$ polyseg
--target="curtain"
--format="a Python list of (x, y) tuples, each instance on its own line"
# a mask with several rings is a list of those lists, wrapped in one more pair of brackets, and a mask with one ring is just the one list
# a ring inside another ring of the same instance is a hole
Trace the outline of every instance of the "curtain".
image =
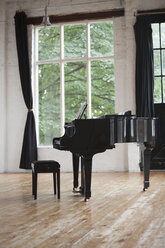
[(25, 128), (24, 133), (22, 149), (20, 163), (20, 168), (25, 169), (31, 169), (31, 162), (35, 160), (37, 160), (37, 144), (36, 139), (35, 120), (33, 112), (33, 102), (31, 84), (31, 75), (29, 58), (28, 47), (27, 25), (27, 18), (25, 13), (23, 12), (17, 12), (15, 15), (15, 24), (16, 40), (18, 59), (20, 78), (23, 95), (26, 106), (28, 110)]
[(152, 33), (151, 24), (148, 20), (146, 16), (139, 16), (134, 26), (135, 37), (136, 43), (136, 74), (135, 78), (136, 98), (136, 114), (139, 118), (140, 116), (145, 117), (150, 117), (154, 116), (154, 102), (153, 98), (154, 82), (154, 73), (153, 56), (153, 52)]
[(134, 26), (135, 37), (136, 43), (136, 74), (135, 79), (136, 87), (136, 115), (139, 116), (143, 116), (150, 117), (154, 116), (154, 102), (153, 98), (154, 84), (154, 74), (153, 53), (152, 32), (151, 23), (158, 23), (165, 22), (165, 14), (150, 14), (152, 15), (142, 16), (138, 16), (136, 22)]

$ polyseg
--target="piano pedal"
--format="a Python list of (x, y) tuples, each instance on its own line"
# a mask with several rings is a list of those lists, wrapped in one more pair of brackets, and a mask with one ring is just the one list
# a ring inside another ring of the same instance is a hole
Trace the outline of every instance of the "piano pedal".
[(82, 193), (81, 186), (80, 188), (76, 187), (78, 188), (73, 188), (73, 191), (71, 192), (76, 193)]

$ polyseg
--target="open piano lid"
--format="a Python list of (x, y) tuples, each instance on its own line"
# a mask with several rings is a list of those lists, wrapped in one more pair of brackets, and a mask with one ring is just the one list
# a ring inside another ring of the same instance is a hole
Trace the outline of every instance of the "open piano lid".
[(82, 104), (75, 117), (75, 119), (81, 119), (87, 107), (87, 103), (85, 102), (83, 103)]

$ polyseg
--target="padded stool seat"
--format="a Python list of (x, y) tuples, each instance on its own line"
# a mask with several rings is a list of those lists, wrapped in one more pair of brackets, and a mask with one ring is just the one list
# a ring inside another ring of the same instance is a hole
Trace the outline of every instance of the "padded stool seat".
[[(59, 200), (60, 198), (60, 164), (57, 162), (53, 160), (42, 160), (40, 161), (36, 161), (32, 162), (31, 167), (32, 165), (32, 193), (34, 196), (35, 201), (37, 198), (37, 177), (38, 173), (53, 173), (54, 189), (54, 194), (56, 194), (56, 181), (57, 183), (57, 195)], [(56, 179), (57, 177), (57, 181)]]

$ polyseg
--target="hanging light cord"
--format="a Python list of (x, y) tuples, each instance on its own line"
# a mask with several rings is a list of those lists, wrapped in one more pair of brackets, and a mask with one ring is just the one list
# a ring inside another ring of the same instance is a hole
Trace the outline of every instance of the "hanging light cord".
[(50, 0), (48, 0), (47, 3), (47, 5), (45, 5), (45, 17), (44, 15), (43, 20), (41, 24), (41, 25), (45, 26), (46, 29), (47, 26), (51, 26), (51, 25), (48, 14), (48, 10), (47, 9), (50, 3)]

